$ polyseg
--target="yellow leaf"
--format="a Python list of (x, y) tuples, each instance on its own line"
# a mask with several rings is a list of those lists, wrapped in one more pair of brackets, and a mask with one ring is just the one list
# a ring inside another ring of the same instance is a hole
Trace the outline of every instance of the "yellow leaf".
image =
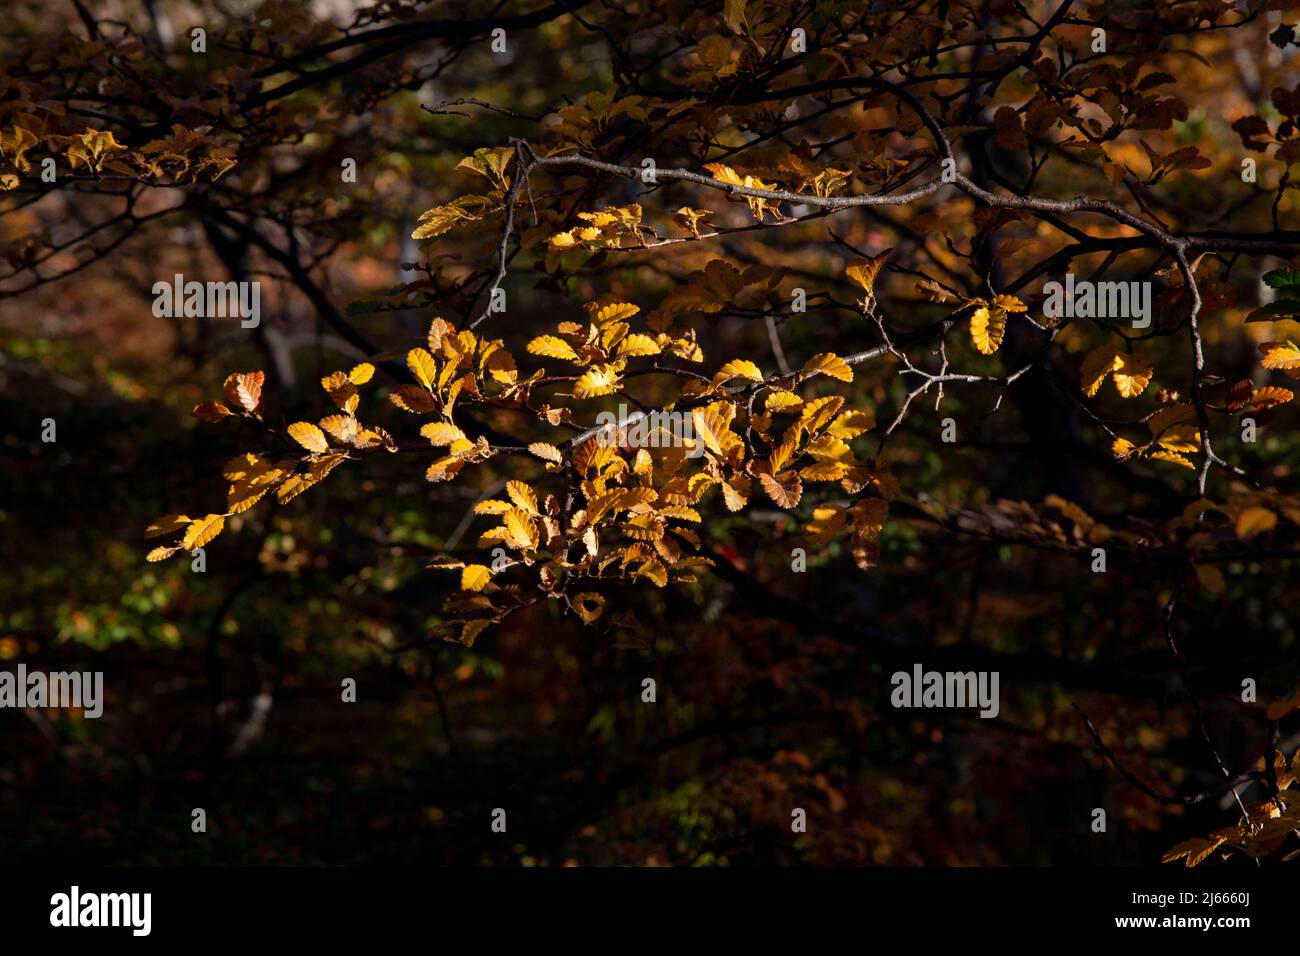
[(486, 566), (478, 564), (473, 564), (463, 567), (461, 577), (461, 590), (480, 592), (491, 580), (492, 575), (490, 569)]
[(869, 257), (862, 263), (851, 266), (846, 269), (846, 274), (852, 279), (870, 296), (874, 296), (874, 284), (887, 258), (893, 250), (892, 248), (884, 250), (875, 256)]
[(547, 357), (575, 361), (580, 357), (569, 343), (553, 335), (544, 335), (535, 338), (528, 343), (527, 350), (531, 354)]
[(997, 308), (980, 307), (973, 312), (970, 318), (970, 334), (975, 347), (981, 354), (990, 355), (997, 351), (1003, 340), (1006, 324), (1006, 312)]
[(1118, 460), (1123, 461), (1128, 459), (1137, 451), (1137, 447), (1133, 442), (1121, 437), (1117, 437), (1112, 444), (1112, 454)]
[(613, 366), (608, 365), (589, 368), (578, 380), (575, 384), (573, 394), (580, 399), (602, 396), (616, 391), (621, 385), (617, 369)]
[(181, 550), (179, 547), (156, 547), (149, 552), (146, 558), (147, 562), (154, 563), (161, 561)]
[(349, 378), (352, 383), (356, 385), (364, 384), (370, 381), (373, 376), (375, 370), (374, 366), (368, 363), (361, 363), (354, 367), (349, 374)]
[(849, 440), (873, 428), (875, 424), (874, 415), (868, 411), (855, 411), (851, 410), (845, 412), (837, 417), (827, 430), (827, 434), (840, 439)]
[(810, 374), (824, 374), (841, 381), (851, 382), (853, 378), (853, 373), (851, 368), (844, 360), (833, 353), (820, 353), (811, 357), (804, 367), (804, 371)]
[(765, 410), (770, 413), (793, 410), (803, 404), (803, 400), (798, 395), (790, 391), (781, 390), (770, 392), (767, 396), (765, 402)]
[(613, 303), (600, 308), (594, 316), (595, 323), (600, 326), (617, 322), (622, 322), (638, 314), (640, 310), (638, 306), (628, 303)]
[(816, 463), (802, 468), (799, 473), (800, 477), (807, 481), (832, 481), (842, 479), (849, 472), (849, 465), (841, 462), (826, 461)]
[(310, 452), (321, 453), (327, 452), (329, 447), (324, 432), (317, 426), (307, 422), (298, 422), (289, 426), (288, 433), (295, 441)]
[(1114, 370), (1118, 356), (1116, 350), (1111, 346), (1102, 346), (1090, 352), (1085, 357), (1081, 367), (1081, 385), (1084, 392), (1089, 398), (1095, 396), (1106, 376)]
[(224, 529), (224, 516), (219, 514), (210, 514), (205, 517), (194, 521), (188, 527), (181, 546), (185, 550), (192, 550), (203, 546), (215, 538)]
[(339, 408), (349, 414), (353, 414), (357, 407), (359, 399), (356, 387), (344, 372), (336, 372), (321, 380), (322, 387)]
[(535, 456), (544, 460), (559, 464), (562, 460), (562, 454), (559, 448), (553, 444), (541, 442), (535, 442), (528, 446), (529, 452)]
[(1190, 469), (1194, 469), (1194, 463), (1184, 456), (1178, 453), (1161, 449), (1158, 449), (1150, 453), (1150, 459), (1165, 461), (1177, 464)]
[(169, 514), (158, 519), (145, 530), (145, 538), (152, 538), (172, 533), (179, 530), (191, 522), (191, 519), (184, 515), (173, 515)]
[(527, 512), (517, 508), (513, 508), (503, 516), (504, 525), (507, 531), (506, 543), (511, 547), (521, 550), (528, 550), (534, 548), (537, 543), (537, 535)]
[(511, 500), (515, 506), (533, 516), (538, 515), (537, 496), (533, 489), (524, 482), (516, 480), (507, 481), (506, 490)]
[(1270, 530), (1277, 525), (1277, 515), (1268, 509), (1260, 507), (1251, 507), (1244, 510), (1237, 516), (1235, 528), (1237, 536), (1241, 539), (1245, 540)]
[(418, 347), (408, 351), (407, 362), (408, 367), (418, 382), (427, 390), (431, 390), (437, 373), (434, 359), (426, 349)]
[[(744, 185), (742, 178), (730, 167), (721, 163), (706, 164), (704, 168), (713, 174), (714, 178), (721, 182), (736, 185)], [(708, 39), (718, 39), (716, 38), (705, 38)]]
[(818, 461), (832, 461), (850, 464), (854, 463), (854, 457), (850, 448), (845, 442), (830, 435), (822, 435), (807, 446), (804, 452)]
[(606, 602), (604, 597), (598, 594), (590, 592), (584, 592), (573, 596), (571, 604), (586, 625), (592, 623), (600, 617), (604, 610)]
[(428, 440), (435, 446), (445, 446), (466, 438), (462, 430), (451, 422), (434, 422), (423, 425), (420, 430), (420, 434)]
[(247, 373), (236, 373), (229, 376), (225, 381), (223, 388), (226, 396), (230, 404), (237, 406), (250, 413), (254, 413), (260, 404), (263, 385), (265, 378), (264, 372), (258, 371)]
[(742, 378), (757, 382), (763, 381), (763, 376), (756, 364), (749, 360), (741, 359), (735, 359), (724, 364), (713, 379), (713, 387), (717, 386), (735, 378)]
[(805, 529), (814, 544), (823, 544), (838, 536), (845, 529), (847, 521), (846, 509), (837, 505), (821, 505), (813, 509), (812, 519)]
[(735, 406), (727, 402), (716, 402), (704, 407), (692, 409), (692, 421), (696, 434), (709, 450), (720, 457), (725, 457), (728, 453), (729, 449), (741, 442), (740, 437), (730, 430), (730, 423), (735, 413)]
[(333, 415), (322, 419), (319, 423), (320, 427), (338, 442), (345, 444), (351, 444), (356, 440), (358, 429), (358, 421), (350, 415)]
[(450, 203), (426, 210), (419, 218), (419, 223), (410, 235), (414, 239), (425, 239), (440, 236), (462, 222), (474, 221), (481, 218), (481, 213), (472, 212), (469, 207), (487, 204), (489, 200), (479, 196), (465, 196)]
[(1150, 381), (1153, 373), (1153, 368), (1146, 360), (1135, 354), (1125, 353), (1117, 356), (1113, 375), (1116, 386), (1121, 396), (1125, 398), (1132, 398), (1142, 393)]
[(1274, 341), (1261, 343), (1259, 349), (1262, 355), (1261, 364), (1264, 368), (1288, 370), (1300, 368), (1300, 348), (1289, 342), (1279, 342)]
[(828, 423), (844, 404), (843, 396), (833, 395), (823, 397), (809, 401), (803, 407), (795, 425), (810, 432), (818, 431)]
[(619, 342), (616, 354), (620, 357), (632, 357), (656, 355), (661, 352), (660, 346), (648, 335), (636, 333), (628, 335)]

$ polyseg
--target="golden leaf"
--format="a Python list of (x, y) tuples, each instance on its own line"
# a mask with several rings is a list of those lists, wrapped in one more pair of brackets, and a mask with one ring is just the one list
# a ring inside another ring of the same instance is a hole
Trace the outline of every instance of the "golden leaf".
[(628, 335), (619, 342), (616, 353), (620, 357), (635, 357), (655, 355), (660, 353), (661, 349), (658, 343), (648, 335), (638, 333)]
[(734, 477), (729, 481), (721, 484), (725, 505), (730, 512), (738, 511), (745, 506), (751, 493), (751, 480), (739, 475)]
[(558, 464), (564, 459), (559, 448), (553, 444), (542, 442), (533, 442), (528, 447), (529, 452), (535, 456), (544, 460)]
[(331, 375), (321, 379), (321, 386), (340, 409), (349, 414), (353, 414), (357, 407), (359, 400), (357, 389), (344, 372), (336, 372)]
[(329, 416), (320, 420), (319, 424), (322, 429), (338, 442), (345, 444), (351, 444), (355, 442), (358, 432), (358, 421), (351, 415), (342, 414)]
[(1005, 294), (999, 294), (994, 297), (992, 304), (994, 307), (1008, 313), (1021, 313), (1027, 311), (1027, 306), (1018, 298), (1014, 296)]
[(529, 353), (546, 357), (576, 361), (580, 358), (578, 354), (570, 344), (554, 335), (544, 335), (535, 338), (529, 342), (526, 348)]
[(224, 527), (224, 515), (216, 514), (209, 514), (203, 518), (197, 519), (190, 524), (187, 529), (181, 545), (184, 550), (190, 551), (203, 546), (218, 536)]
[(836, 418), (827, 430), (827, 434), (840, 439), (850, 440), (871, 429), (875, 426), (874, 415), (868, 411), (855, 411), (851, 410), (843, 413)]
[(1114, 370), (1118, 355), (1113, 346), (1102, 346), (1088, 353), (1085, 357), (1081, 367), (1081, 385), (1085, 395), (1089, 397), (1095, 396), (1106, 376)]
[(734, 359), (723, 365), (713, 379), (712, 384), (714, 388), (734, 378), (742, 378), (757, 382), (763, 381), (763, 376), (756, 364), (749, 360), (739, 359)]
[(841, 381), (851, 382), (853, 378), (853, 373), (851, 368), (844, 360), (833, 353), (820, 353), (811, 357), (804, 367), (804, 372), (811, 374), (824, 374)]
[(229, 376), (224, 382), (223, 389), (227, 399), (231, 404), (251, 413), (255, 413), (260, 405), (263, 385), (265, 380), (265, 373), (260, 371), (245, 373), (236, 373)]
[(1132, 398), (1142, 393), (1150, 381), (1153, 373), (1153, 367), (1142, 357), (1128, 352), (1116, 357), (1113, 378), (1120, 395), (1125, 398)]
[(204, 401), (197, 404), (192, 411), (192, 415), (205, 422), (214, 423), (234, 414), (224, 403), (213, 401)]
[(600, 326), (618, 322), (622, 322), (638, 314), (640, 310), (639, 306), (629, 303), (612, 303), (597, 310), (594, 317), (595, 323)]
[(1300, 348), (1289, 342), (1270, 341), (1262, 343), (1258, 346), (1262, 356), (1261, 364), (1264, 368), (1287, 370), (1300, 369)]
[(517, 508), (513, 508), (504, 514), (503, 519), (504, 525), (507, 531), (506, 543), (510, 546), (519, 550), (529, 550), (535, 548), (538, 542), (537, 535), (527, 512)]
[(389, 395), (389, 399), (393, 404), (402, 409), (417, 414), (435, 411), (439, 407), (436, 399), (430, 392), (413, 385), (403, 385), (398, 387)]
[(509, 480), (506, 485), (507, 493), (515, 506), (533, 516), (538, 515), (537, 494), (527, 483), (516, 480)]
[(721, 457), (725, 457), (731, 448), (739, 444), (741, 440), (739, 436), (730, 431), (730, 423), (735, 413), (735, 405), (725, 402), (716, 402), (702, 408), (692, 409), (692, 422), (696, 433), (710, 451)]
[(491, 580), (491, 570), (486, 566), (478, 564), (469, 564), (462, 569), (461, 580), (461, 590), (477, 592), (483, 590)]
[(844, 404), (843, 396), (833, 395), (819, 398), (805, 403), (795, 424), (798, 428), (805, 429), (810, 432), (816, 432), (827, 424), (836, 414)]
[(578, 398), (582, 399), (600, 396), (612, 393), (620, 387), (619, 373), (620, 369), (613, 365), (605, 365), (590, 367), (578, 380), (575, 384), (573, 394)]
[(1178, 464), (1189, 469), (1194, 469), (1194, 463), (1184, 456), (1178, 453), (1161, 449), (1158, 449), (1150, 453), (1150, 458), (1154, 460), (1160, 460)]
[(461, 429), (452, 423), (448, 422), (431, 422), (422, 426), (419, 433), (435, 446), (445, 446), (450, 445), (454, 442), (467, 439), (465, 435)]
[(428, 351), (423, 348), (417, 347), (409, 351), (407, 357), (407, 365), (415, 379), (427, 390), (432, 390), (437, 373), (435, 361)]
[(1237, 516), (1235, 527), (1238, 538), (1246, 540), (1273, 529), (1277, 523), (1277, 515), (1271, 510), (1260, 507), (1248, 507)]
[(298, 422), (288, 426), (288, 433), (295, 441), (310, 452), (319, 453), (327, 452), (329, 448), (325, 433), (317, 426), (307, 422)]
[(158, 519), (145, 530), (145, 538), (151, 538), (169, 534), (179, 530), (190, 523), (192, 519), (184, 515), (177, 514), (173, 515), (169, 514)]
[(827, 461), (816, 463), (802, 468), (799, 473), (804, 480), (813, 482), (838, 480), (844, 477), (849, 472), (849, 465), (841, 462)]
[(773, 502), (783, 509), (790, 509), (797, 505), (802, 495), (802, 487), (798, 474), (790, 470), (777, 475), (763, 474), (759, 476), (760, 484)]
[(359, 385), (364, 384), (370, 381), (375, 371), (375, 367), (368, 363), (360, 363), (351, 370), (349, 374), (350, 381), (355, 385)]
[(981, 354), (990, 355), (997, 351), (1003, 341), (1006, 324), (1006, 312), (997, 308), (980, 307), (971, 314), (969, 327), (972, 342)]
[(1291, 390), (1276, 386), (1266, 386), (1254, 391), (1249, 403), (1252, 409), (1259, 411), (1290, 402), (1294, 398), (1294, 394)]
[(803, 404), (802, 398), (793, 392), (782, 390), (769, 392), (765, 400), (765, 410), (770, 413), (793, 410)]
[(889, 248), (884, 250), (875, 256), (869, 257), (862, 263), (851, 266), (846, 269), (846, 274), (854, 281), (870, 296), (874, 296), (874, 284), (886, 260), (893, 250)]
[(814, 544), (823, 544), (835, 538), (845, 529), (847, 521), (846, 509), (837, 505), (822, 505), (814, 508), (811, 520), (805, 530)]
[(605, 598), (598, 594), (590, 592), (584, 592), (574, 596), (570, 602), (585, 624), (591, 624), (600, 617), (604, 610), (606, 603)]

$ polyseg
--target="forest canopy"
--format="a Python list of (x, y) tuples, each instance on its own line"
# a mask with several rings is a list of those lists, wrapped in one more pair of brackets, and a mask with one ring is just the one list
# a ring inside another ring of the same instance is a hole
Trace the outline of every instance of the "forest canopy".
[[(62, 779), (93, 776), (149, 830), (150, 801), (181, 801), (194, 780), (249, 801), (270, 778), (298, 803), (299, 820), (282, 841), (259, 809), (214, 854), (229, 861), (343, 859), (360, 848), (326, 836), (337, 786), (401, 805), (367, 831), (387, 856), (422, 847), (450, 862), (719, 863), (1293, 863), (1299, 854), (1300, 663), (1293, 587), (1300, 537), (1294, 381), (1300, 377), (1300, 106), (1295, 1), (845, 3), (810, 0), (298, 3), (11, 2), (0, 53), (0, 390), (6, 445), (0, 659), (97, 660), (133, 703), (91, 732), (68, 716), (26, 726), (9, 754), (31, 798)], [(1001, 676), (993, 715), (891, 707), (891, 674), (915, 667)], [(459, 834), (509, 792), (534, 825), (509, 846)], [(86, 834), (56, 801), (36, 842)], [(117, 831), (94, 839), (107, 860), (131, 856)], [(337, 689), (349, 677), (371, 690), (348, 712)], [(808, 830), (790, 835), (791, 807), (808, 808)]]

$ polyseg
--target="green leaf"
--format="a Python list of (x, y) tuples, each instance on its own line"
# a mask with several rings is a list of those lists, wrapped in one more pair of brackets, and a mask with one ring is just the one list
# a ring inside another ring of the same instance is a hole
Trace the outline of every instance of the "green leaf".
[(1263, 276), (1264, 282), (1269, 286), (1276, 289), (1295, 289), (1300, 290), (1300, 269), (1279, 269), (1270, 271)]

